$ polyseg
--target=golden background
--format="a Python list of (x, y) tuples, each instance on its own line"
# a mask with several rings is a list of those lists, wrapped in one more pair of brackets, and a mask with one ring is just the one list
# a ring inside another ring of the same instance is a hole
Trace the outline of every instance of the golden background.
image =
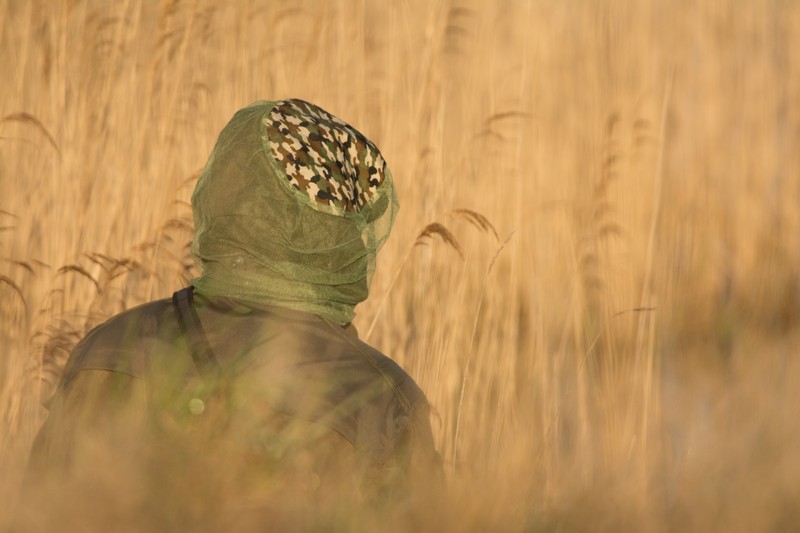
[(434, 432), (450, 479), (450, 506), (430, 521), (445, 520), (449, 530), (778, 531), (800, 526), (800, 192), (800, 3), (792, 1), (579, 0), (160, 1), (0, 0), (0, 418), (0, 501), (12, 506), (31, 440), (46, 413), (39, 400), (48, 396), (71, 346), (91, 327), (124, 308), (171, 294), (191, 277), (191, 210), (186, 202), (218, 132), (236, 110), (256, 100), (298, 97), (314, 102), (357, 127), (381, 148), (394, 174), (401, 206), (395, 229), (381, 254), (369, 301), (359, 307), (356, 324), (366, 340), (394, 358), (419, 382), (435, 409)]

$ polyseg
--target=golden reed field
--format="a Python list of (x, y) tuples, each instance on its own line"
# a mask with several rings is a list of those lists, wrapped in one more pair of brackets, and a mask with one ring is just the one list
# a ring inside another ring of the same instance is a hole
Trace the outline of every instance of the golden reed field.
[[(0, 530), (13, 507), (32, 438), (47, 414), (40, 401), (49, 397), (70, 349), (88, 329), (127, 307), (169, 295), (192, 278), (190, 193), (219, 131), (236, 110), (255, 100), (297, 97), (312, 101), (353, 124), (379, 145), (395, 175), (401, 207), (392, 236), (381, 253), (369, 300), (358, 308), (357, 327), (366, 340), (397, 360), (419, 382), (434, 407), (434, 433), (447, 470), (448, 493), (441, 508), (417, 519), (415, 529), (426, 531), (788, 531), (800, 529), (800, 10), (793, 0), (472, 0), (185, 1), (173, 0), (0, 0), (0, 498)], [(369, 530), (365, 509), (347, 509), (335, 530)]]

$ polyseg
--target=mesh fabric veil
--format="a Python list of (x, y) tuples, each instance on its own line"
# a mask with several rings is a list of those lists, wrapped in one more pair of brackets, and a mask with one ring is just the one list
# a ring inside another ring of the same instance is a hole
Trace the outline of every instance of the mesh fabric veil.
[(203, 273), (191, 283), (200, 294), (230, 297), (311, 312), (345, 325), (353, 318), (355, 305), (366, 299), (377, 252), (389, 234), (398, 205), (390, 172), (377, 148), (358, 131), (313, 104), (298, 100), (259, 102), (237, 112), (221, 132), (192, 196), (195, 226), (192, 251)]

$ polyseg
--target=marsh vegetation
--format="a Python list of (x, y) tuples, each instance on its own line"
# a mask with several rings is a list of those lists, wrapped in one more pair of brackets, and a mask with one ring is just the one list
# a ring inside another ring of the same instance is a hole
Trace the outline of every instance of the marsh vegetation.
[[(800, 3), (790, 1), (542, 0), (271, 1), (0, 1), (0, 274), (0, 527), (19, 484), (30, 442), (46, 414), (40, 402), (50, 394), (70, 349), (87, 330), (116, 312), (170, 294), (194, 275), (187, 245), (193, 236), (189, 194), (219, 131), (234, 111), (255, 100), (295, 97), (311, 100), (358, 127), (380, 147), (394, 174), (401, 206), (393, 234), (380, 254), (369, 300), (357, 309), (356, 325), (366, 340), (394, 358), (419, 382), (435, 409), (434, 432), (450, 480), (447, 504), (415, 527), (455, 531), (786, 531), (800, 526), (800, 242)], [(355, 508), (342, 520), (344, 530), (372, 523)]]

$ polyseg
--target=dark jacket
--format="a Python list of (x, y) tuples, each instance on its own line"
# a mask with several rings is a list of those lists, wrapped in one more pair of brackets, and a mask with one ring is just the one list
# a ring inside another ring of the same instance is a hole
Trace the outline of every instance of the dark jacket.
[[(173, 301), (160, 300), (126, 311), (92, 330), (73, 350), (50, 409), (50, 416), (36, 439), (30, 461), (29, 487), (57, 478), (52, 472), (62, 472), (63, 479), (90, 478), (106, 475), (110, 468), (100, 466), (92, 476), (86, 473), (104, 460), (120, 471), (113, 478), (153, 470), (189, 482), (209, 493), (214, 506), (227, 499), (243, 505), (274, 507), (275, 496), (295, 502), (311, 497), (318, 507), (322, 498), (390, 499), (413, 492), (410, 485), (426, 476), (441, 479), (441, 464), (433, 442), (426, 399), (417, 385), (394, 361), (358, 339), (354, 332), (312, 314), (218, 298), (195, 297), (192, 305), (208, 343), (198, 348), (192, 335), (181, 330)], [(192, 358), (198, 350), (210, 349), (217, 363), (206, 369)], [(175, 494), (157, 482), (166, 499)], [(143, 482), (153, 494), (152, 478)], [(237, 488), (220, 497), (228, 485)]]

